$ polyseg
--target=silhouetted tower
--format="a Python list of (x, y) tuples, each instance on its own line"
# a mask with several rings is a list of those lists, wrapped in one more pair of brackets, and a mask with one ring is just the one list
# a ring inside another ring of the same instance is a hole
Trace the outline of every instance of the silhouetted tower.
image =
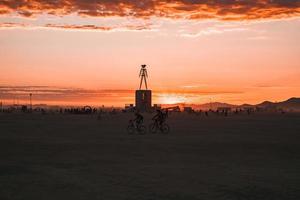
[[(147, 81), (148, 76), (147, 72), (146, 65), (142, 65), (141, 68), (139, 76), (141, 78), (139, 90), (136, 90), (136, 98), (135, 96), (136, 109), (142, 112), (149, 111), (151, 111), (152, 107), (152, 91), (150, 90), (148, 90)], [(143, 81), (145, 84), (145, 90), (142, 90), (142, 85)]]
[(147, 72), (146, 65), (141, 65), (141, 67), (139, 77), (141, 78), (140, 82), (140, 86), (139, 88), (141, 91), (143, 80), (144, 80), (146, 90), (148, 89), (147, 84), (147, 80), (148, 76)]

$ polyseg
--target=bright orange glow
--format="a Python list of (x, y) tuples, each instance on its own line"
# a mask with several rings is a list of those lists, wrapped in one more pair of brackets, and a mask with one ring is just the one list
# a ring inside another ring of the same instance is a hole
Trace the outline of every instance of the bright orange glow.
[(183, 103), (187, 102), (187, 99), (183, 96), (171, 94), (161, 94), (161, 96), (156, 99), (156, 101), (161, 103), (162, 104), (170, 104)]

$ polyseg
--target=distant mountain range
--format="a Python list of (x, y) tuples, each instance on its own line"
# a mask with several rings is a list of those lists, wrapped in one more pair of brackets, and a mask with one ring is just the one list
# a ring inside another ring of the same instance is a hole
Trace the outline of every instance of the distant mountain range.
[(279, 102), (275, 102), (265, 101), (261, 103), (253, 105), (250, 104), (236, 105), (225, 103), (218, 102), (214, 102), (202, 104), (187, 104), (183, 103), (173, 104), (163, 104), (162, 107), (168, 107), (179, 106), (180, 108), (187, 107), (191, 107), (196, 110), (200, 110), (200, 109), (204, 110), (211, 109), (216, 109), (222, 107), (239, 108), (243, 108), (247, 107), (247, 108), (251, 107), (270, 108), (286, 109), (299, 110), (300, 112), (300, 98), (296, 98), (294, 97), (285, 101)]

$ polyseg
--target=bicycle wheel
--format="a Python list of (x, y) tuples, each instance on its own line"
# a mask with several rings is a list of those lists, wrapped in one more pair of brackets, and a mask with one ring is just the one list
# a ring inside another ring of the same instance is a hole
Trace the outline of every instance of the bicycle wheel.
[(135, 128), (134, 127), (129, 125), (127, 128), (128, 135), (129, 134), (134, 134), (135, 132)]
[(146, 134), (146, 127), (143, 125), (141, 125), (138, 129), (139, 134), (143, 135)]
[(155, 133), (157, 132), (157, 127), (155, 123), (153, 123), (149, 125), (149, 131), (154, 134)]
[(161, 130), (162, 133), (164, 134), (168, 134), (170, 132), (170, 128), (169, 125), (165, 124), (163, 124)]

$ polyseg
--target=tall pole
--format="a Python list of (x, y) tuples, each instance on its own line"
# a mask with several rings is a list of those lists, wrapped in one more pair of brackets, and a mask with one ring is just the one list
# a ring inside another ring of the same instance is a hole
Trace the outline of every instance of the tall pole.
[(30, 98), (30, 109), (32, 112), (32, 93), (29, 94)]

